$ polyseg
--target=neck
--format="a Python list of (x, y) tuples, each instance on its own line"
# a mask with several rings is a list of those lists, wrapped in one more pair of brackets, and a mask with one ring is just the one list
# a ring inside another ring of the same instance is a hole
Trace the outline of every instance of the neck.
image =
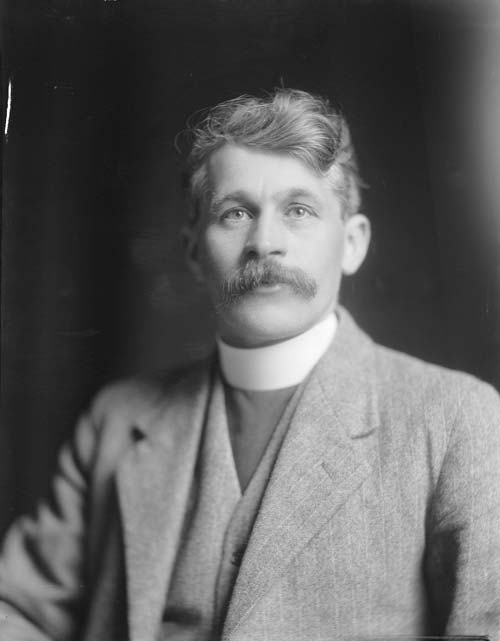
[(277, 389), (297, 385), (305, 379), (327, 349), (333, 338), (337, 324), (336, 316), (332, 313), (308, 330), (292, 338), (266, 345), (252, 348), (240, 348), (229, 345), (218, 336), (217, 343), (221, 367), (224, 378), (231, 386), (242, 389), (260, 391)]

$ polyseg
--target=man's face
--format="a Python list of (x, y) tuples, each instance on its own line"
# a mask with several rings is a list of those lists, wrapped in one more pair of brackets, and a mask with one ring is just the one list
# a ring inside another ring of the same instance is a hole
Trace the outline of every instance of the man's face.
[(208, 162), (208, 174), (211, 196), (192, 240), (195, 250), (197, 273), (206, 282), (211, 300), (217, 315), (218, 332), (227, 343), (242, 347), (263, 346), (295, 336), (308, 329), (329, 314), (336, 305), (348, 234), (347, 225), (341, 220), (341, 203), (326, 178), (318, 176), (302, 162), (286, 154), (262, 151), (233, 145), (225, 145), (212, 154)]

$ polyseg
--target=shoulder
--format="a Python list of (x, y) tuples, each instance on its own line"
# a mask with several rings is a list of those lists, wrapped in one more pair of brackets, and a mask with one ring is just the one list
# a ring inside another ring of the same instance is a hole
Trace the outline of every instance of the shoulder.
[(112, 382), (100, 390), (93, 399), (86, 415), (94, 427), (101, 431), (104, 427), (112, 430), (119, 429), (125, 425), (144, 424), (154, 415), (174, 400), (189, 403), (191, 397), (199, 387), (204, 385), (211, 367), (211, 359), (203, 359), (166, 372), (162, 372), (152, 376), (138, 376)]
[(457, 408), (477, 397), (484, 406), (492, 405), (498, 408), (499, 395), (494, 387), (465, 372), (450, 369), (374, 343), (375, 364), (377, 377), (383, 390), (390, 391), (392, 395), (406, 395), (410, 398), (416, 396), (429, 401), (438, 400), (445, 405), (450, 405)]
[(410, 422), (421, 428), (438, 422), (445, 423), (447, 428), (453, 424), (454, 417), (460, 418), (462, 413), (473, 412), (486, 416), (494, 422), (500, 422), (500, 398), (498, 392), (490, 385), (469, 374), (444, 367), (378, 344), (360, 328), (345, 309), (341, 308), (337, 351), (332, 351), (333, 357), (329, 360), (333, 372), (338, 362), (344, 363), (342, 371), (355, 372), (359, 386), (365, 386), (370, 397), (377, 399), (379, 408), (392, 423), (404, 424)]
[(462, 495), (466, 494), (465, 488), (480, 485), (479, 477), (484, 473), (487, 477), (485, 492), (499, 482), (500, 438), (500, 396), (492, 386), (467, 373), (449, 369), (373, 343), (372, 350), (375, 371), (374, 382), (377, 392), (380, 425), (379, 440), (408, 462), (409, 468), (419, 460), (420, 471), (427, 469), (434, 485), (439, 479), (447, 497), (464, 485)]
[(466, 373), (445, 368), (375, 344), (374, 349), (376, 366), (379, 407), (381, 411), (382, 421), (405, 434), (404, 442), (421, 442), (438, 461), (443, 461), (445, 455), (461, 458), (463, 467), (467, 467), (467, 457), (483, 462), (500, 459), (500, 396), (492, 386)]
[(211, 368), (211, 360), (205, 359), (171, 371), (153, 376), (140, 376), (113, 382), (105, 386), (97, 393), (87, 409), (81, 415), (68, 448), (85, 469), (92, 469), (95, 476), (102, 480), (114, 472), (116, 466), (131, 446), (154, 429), (169, 430), (172, 425), (180, 425), (179, 421), (171, 420), (174, 413), (182, 407), (187, 408), (196, 406), (200, 393), (208, 390)]
[(366, 377), (375, 388), (381, 400), (396, 401), (403, 405), (416, 404), (422, 408), (439, 405), (453, 411), (477, 398), (479, 403), (486, 407), (491, 407), (497, 412), (499, 405), (499, 394), (492, 386), (467, 373), (447, 368), (390, 348), (377, 343), (358, 326), (346, 310), (342, 308), (339, 337), (346, 343), (346, 350), (361, 362), (360, 369), (366, 373)]

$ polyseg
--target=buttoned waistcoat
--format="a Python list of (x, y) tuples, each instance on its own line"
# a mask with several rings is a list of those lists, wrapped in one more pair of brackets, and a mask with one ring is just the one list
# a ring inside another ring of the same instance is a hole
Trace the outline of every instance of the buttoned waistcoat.
[[(222, 635), (224, 641), (286, 641), (350, 639), (425, 634), (489, 634), (492, 639), (500, 639), (500, 404), (495, 390), (467, 375), (453, 372), (375, 345), (342, 309), (334, 343), (311, 374), (278, 455), (234, 587)], [(77, 427), (73, 441), (62, 451), (51, 494), (39, 507), (37, 514), (14, 523), (6, 539), (0, 564), (0, 640), (154, 641), (157, 637), (178, 547), (214, 369), (205, 362), (159, 383), (131, 382), (118, 384), (102, 392)]]

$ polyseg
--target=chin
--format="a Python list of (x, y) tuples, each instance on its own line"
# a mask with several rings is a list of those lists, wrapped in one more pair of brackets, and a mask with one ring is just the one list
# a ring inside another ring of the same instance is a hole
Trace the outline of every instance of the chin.
[(230, 342), (248, 347), (256, 347), (281, 341), (291, 338), (310, 328), (318, 321), (310, 313), (306, 315), (298, 310), (282, 306), (240, 305), (226, 316), (223, 323)]

